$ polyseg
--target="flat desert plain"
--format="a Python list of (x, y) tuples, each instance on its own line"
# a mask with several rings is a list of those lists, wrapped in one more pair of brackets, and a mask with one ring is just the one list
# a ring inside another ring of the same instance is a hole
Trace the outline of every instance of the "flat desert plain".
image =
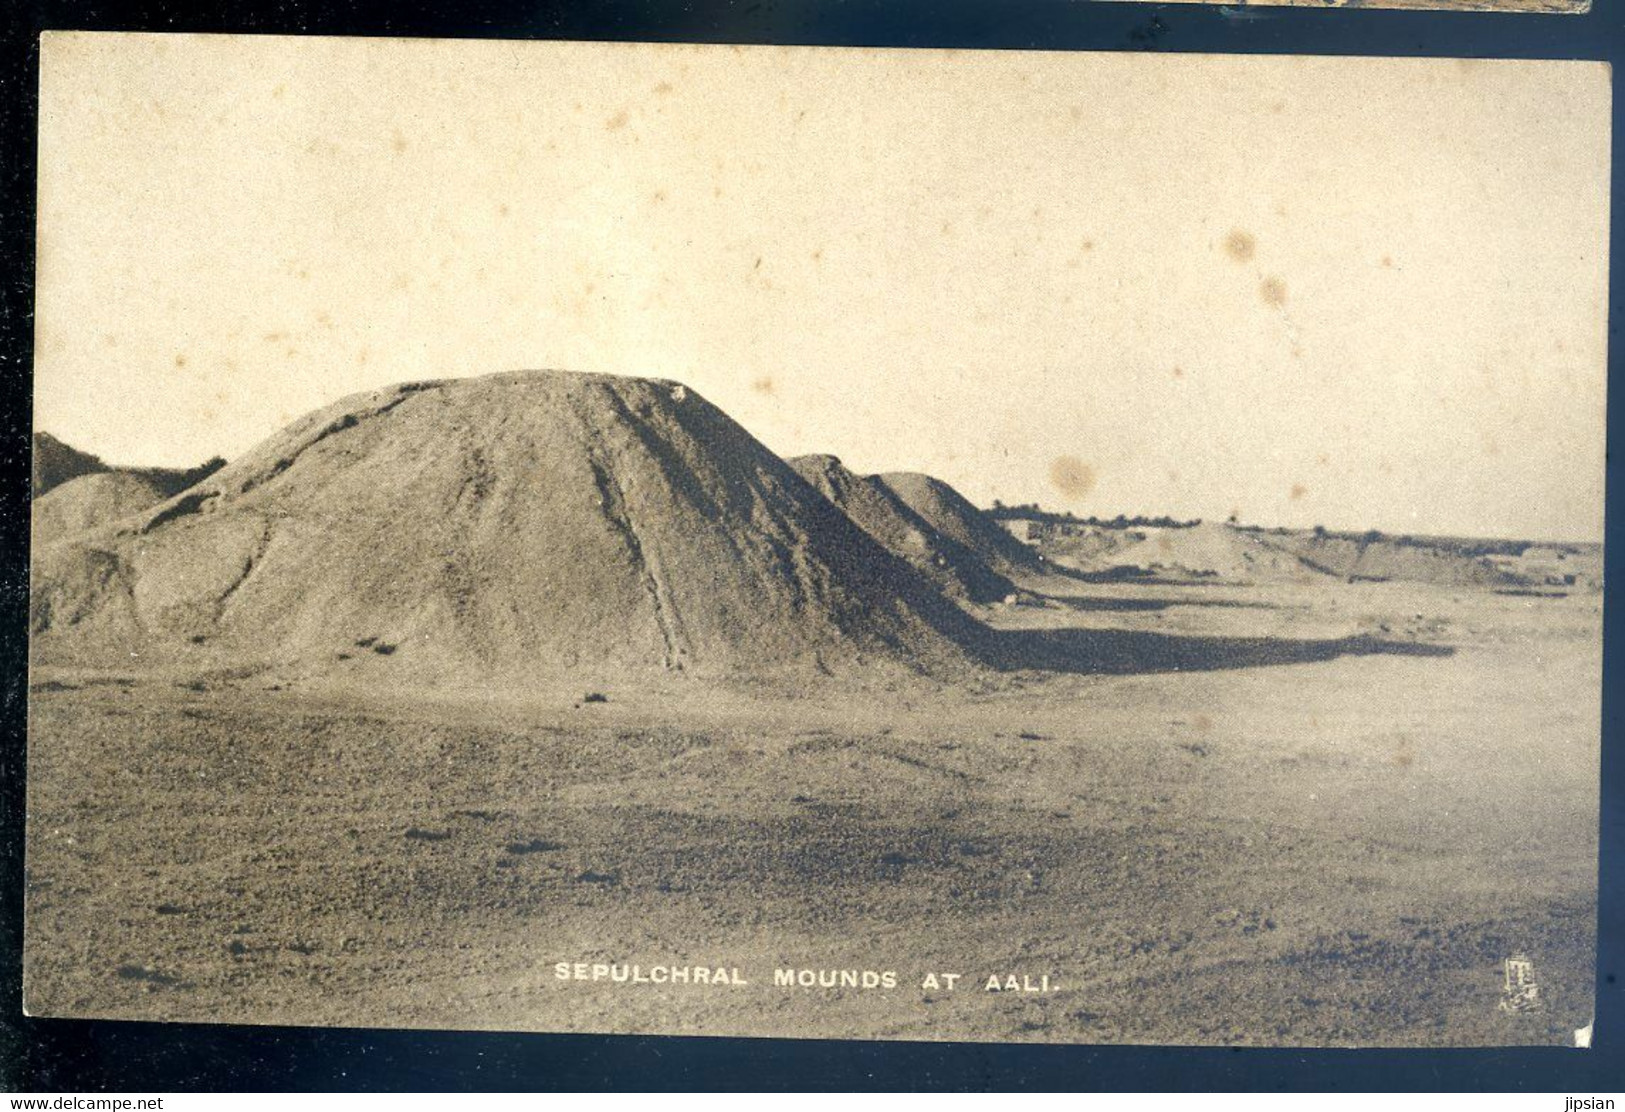
[[(1393, 583), (1104, 583), (1046, 575), (1043, 605), (992, 606), (987, 623), (1008, 636), (1060, 636), (1088, 646), (1092, 669), (995, 672), (973, 683), (851, 678), (795, 686), (604, 679), (597, 687), (455, 695), (374, 683), (291, 689), (260, 678), (35, 666), (31, 702), (26, 987), (32, 1013), (191, 1021), (909, 1039), (1306, 1045), (1567, 1043), (1591, 1018), (1595, 951), (1601, 595)], [(776, 970), (891, 973), (895, 987), (811, 986), (774, 984)], [(631, 983), (633, 966), (724, 969), (723, 983)], [(1506, 960), (1527, 960), (1536, 1006), (1508, 1010)], [(613, 966), (630, 980), (591, 979), (593, 965)]]

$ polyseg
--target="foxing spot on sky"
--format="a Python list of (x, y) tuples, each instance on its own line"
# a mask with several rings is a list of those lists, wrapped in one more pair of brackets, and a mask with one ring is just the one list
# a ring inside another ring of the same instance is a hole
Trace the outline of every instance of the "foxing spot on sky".
[(1034, 502), (1087, 514), (1146, 513), (1282, 524), (1585, 540), (1600, 538), (1603, 506), (1610, 83), (1602, 64), (529, 43), (48, 34), (42, 52), (35, 425), (113, 462), (182, 465), (239, 453), (309, 409), (378, 384), (531, 367), (677, 378), (707, 396), (778, 453), (834, 452), (855, 470), (929, 470), (980, 501)]

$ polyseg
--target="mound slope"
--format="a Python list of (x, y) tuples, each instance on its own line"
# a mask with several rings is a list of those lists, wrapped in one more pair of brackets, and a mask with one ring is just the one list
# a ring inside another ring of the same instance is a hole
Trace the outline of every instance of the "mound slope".
[(633, 669), (735, 674), (791, 665), (837, 670), (854, 662), (888, 661), (920, 670), (961, 665), (980, 628), (713, 405), (675, 383), (556, 372), (522, 372), (474, 379), (410, 384), (345, 398), (296, 422), (237, 461), (141, 516), (37, 552), (31, 614), (37, 661), (112, 659), (280, 668), (307, 675), (389, 672), (413, 682), (494, 683)]
[(788, 460), (792, 468), (847, 515), (858, 527), (896, 556), (907, 561), (950, 597), (975, 603), (987, 603), (1003, 599), (1016, 590), (1008, 578), (993, 570), (976, 552), (934, 529), (875, 476), (858, 476), (845, 467), (836, 456), (809, 455)]
[(876, 483), (891, 493), (940, 536), (974, 553), (990, 568), (1003, 575), (1042, 574), (1046, 569), (1040, 557), (947, 483), (923, 473), (895, 472), (874, 476)]

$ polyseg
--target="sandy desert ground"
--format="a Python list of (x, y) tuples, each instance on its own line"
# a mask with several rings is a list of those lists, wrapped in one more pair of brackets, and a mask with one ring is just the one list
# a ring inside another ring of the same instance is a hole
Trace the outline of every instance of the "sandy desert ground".
[[(1013, 638), (1058, 636), (1089, 644), (1093, 669), (1004, 672), (968, 685), (896, 678), (784, 687), (604, 679), (590, 703), (584, 687), (462, 699), (400, 685), (274, 687), (265, 679), (40, 666), (32, 677), (26, 992), (34, 1014), (237, 1022), (921, 1039), (1351, 1045), (1564, 1043), (1590, 1019), (1595, 941), (1601, 593), (1522, 594), (1400, 583), (1091, 583), (1046, 576), (1050, 606), (995, 607), (987, 620)], [(748, 984), (627, 984), (559, 979), (556, 963), (726, 967)], [(896, 988), (774, 986), (775, 969), (893, 972)], [(1523, 1014), (1502, 1010), (1505, 959), (1530, 959), (1542, 1006)], [(986, 991), (1011, 976), (1051, 992)]]

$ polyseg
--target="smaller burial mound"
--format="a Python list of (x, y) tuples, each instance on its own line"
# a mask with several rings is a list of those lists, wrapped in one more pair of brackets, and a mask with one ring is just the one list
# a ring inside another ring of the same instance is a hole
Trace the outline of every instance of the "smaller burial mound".
[(932, 527), (874, 476), (857, 476), (832, 455), (809, 455), (789, 459), (790, 467), (847, 515), (858, 527), (892, 553), (910, 563), (946, 594), (958, 601), (985, 604), (1003, 600), (1017, 591), (1012, 581), (994, 570), (975, 552)]
[(37, 498), (68, 481), (86, 475), (109, 469), (97, 456), (73, 448), (49, 433), (41, 431), (34, 434), (32, 440), (32, 458), (31, 489), (33, 497)]
[(1271, 545), (1256, 535), (1221, 523), (1204, 522), (1194, 526), (1161, 529), (1138, 542), (1111, 555), (1111, 562), (1115, 565), (1200, 578), (1211, 577), (1233, 581), (1311, 581), (1321, 578), (1324, 573), (1307, 565), (1294, 554)]
[(32, 502), (32, 544), (36, 549), (75, 535), (93, 530), (146, 510), (177, 494), (218, 469), (219, 462), (213, 462), (191, 470), (116, 468), (88, 473), (54, 486)]
[(937, 536), (958, 545), (976, 556), (990, 569), (1004, 576), (1044, 574), (1048, 571), (1042, 558), (1031, 548), (1018, 540), (989, 515), (975, 506), (948, 483), (923, 473), (893, 472), (871, 477), (877, 486), (889, 492), (931, 528)]
[(32, 543), (37, 548), (67, 537), (86, 532), (149, 508), (171, 496), (161, 484), (151, 478), (126, 472), (102, 471), (79, 476), (55, 487), (32, 503)]

